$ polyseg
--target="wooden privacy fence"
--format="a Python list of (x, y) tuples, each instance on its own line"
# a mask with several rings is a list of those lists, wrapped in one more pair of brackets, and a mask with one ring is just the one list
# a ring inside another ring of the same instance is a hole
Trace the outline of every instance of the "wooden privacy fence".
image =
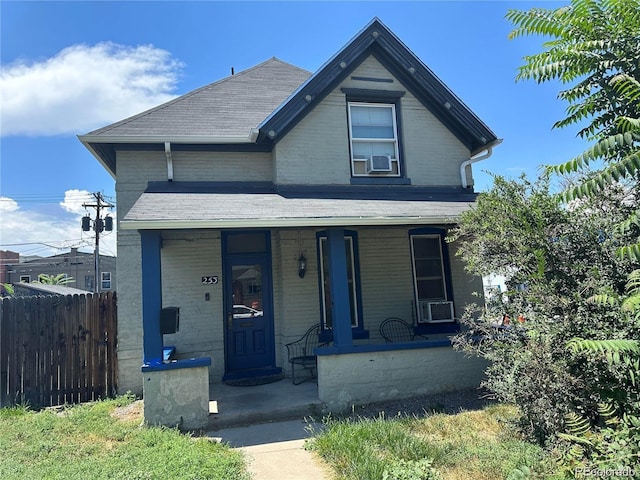
[(0, 305), (0, 405), (27, 404), (34, 407), (42, 407), (95, 400), (115, 394), (117, 373), (116, 350), (116, 323), (117, 313), (115, 292), (105, 292), (98, 294), (2, 298)]

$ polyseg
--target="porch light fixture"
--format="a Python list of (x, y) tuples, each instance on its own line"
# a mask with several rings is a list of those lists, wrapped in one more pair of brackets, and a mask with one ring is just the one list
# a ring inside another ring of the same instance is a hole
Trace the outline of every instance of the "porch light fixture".
[(301, 254), (298, 260), (298, 276), (303, 279), (306, 273), (307, 265), (307, 259), (303, 256), (305, 255)]

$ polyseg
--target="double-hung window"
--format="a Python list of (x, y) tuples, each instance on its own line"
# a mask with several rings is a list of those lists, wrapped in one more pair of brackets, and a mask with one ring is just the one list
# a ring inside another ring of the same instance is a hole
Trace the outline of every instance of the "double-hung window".
[(111, 289), (111, 272), (101, 272), (101, 289), (106, 290)]
[(445, 232), (438, 229), (415, 229), (410, 234), (410, 241), (414, 278), (414, 289), (419, 323), (429, 323), (454, 322), (454, 317), (449, 268), (444, 238)]
[(353, 177), (380, 176), (392, 176), (397, 177), (401, 175), (400, 168), (398, 140), (398, 131), (396, 119), (396, 108), (395, 104), (381, 103), (348, 102), (349, 131), (351, 146), (351, 168)]

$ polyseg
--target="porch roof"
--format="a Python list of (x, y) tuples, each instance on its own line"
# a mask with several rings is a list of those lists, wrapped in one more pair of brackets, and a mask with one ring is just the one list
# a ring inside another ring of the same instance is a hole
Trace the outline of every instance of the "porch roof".
[(320, 196), (311, 196), (307, 194), (292, 195), (288, 192), (274, 191), (270, 189), (255, 189), (249, 192), (219, 191), (165, 191), (151, 188), (142, 194), (120, 223), (122, 229), (152, 230), (171, 229), (300, 227), (419, 225), (448, 224), (455, 223), (457, 217), (473, 205), (475, 196), (453, 195), (443, 193), (427, 195), (416, 192), (404, 196), (370, 195), (367, 199), (336, 194)]

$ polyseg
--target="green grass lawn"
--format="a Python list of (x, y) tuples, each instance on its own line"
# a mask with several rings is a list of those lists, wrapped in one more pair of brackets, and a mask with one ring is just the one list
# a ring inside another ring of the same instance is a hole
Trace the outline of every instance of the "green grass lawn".
[(116, 399), (56, 409), (50, 409), (34, 412), (22, 407), (0, 409), (0, 479), (127, 479), (195, 479), (244, 480), (249, 479), (242, 456), (228, 447), (203, 438), (196, 438), (173, 429), (141, 426), (141, 416), (135, 412), (134, 398), (120, 397)]
[[(506, 479), (513, 480), (538, 478), (559, 479), (564, 477), (554, 474), (554, 464), (540, 447), (523, 441), (509, 426), (509, 420), (515, 418), (516, 408), (504, 405), (491, 405), (482, 410), (463, 412), (456, 415), (436, 414), (418, 418), (386, 418), (327, 421), (323, 432), (319, 432), (310, 442), (309, 447), (314, 450), (332, 466), (339, 480), (429, 480), (433, 479), (454, 480), (491, 480)], [(517, 473), (528, 469), (528, 475)], [(431, 467), (425, 459), (431, 460)]]

